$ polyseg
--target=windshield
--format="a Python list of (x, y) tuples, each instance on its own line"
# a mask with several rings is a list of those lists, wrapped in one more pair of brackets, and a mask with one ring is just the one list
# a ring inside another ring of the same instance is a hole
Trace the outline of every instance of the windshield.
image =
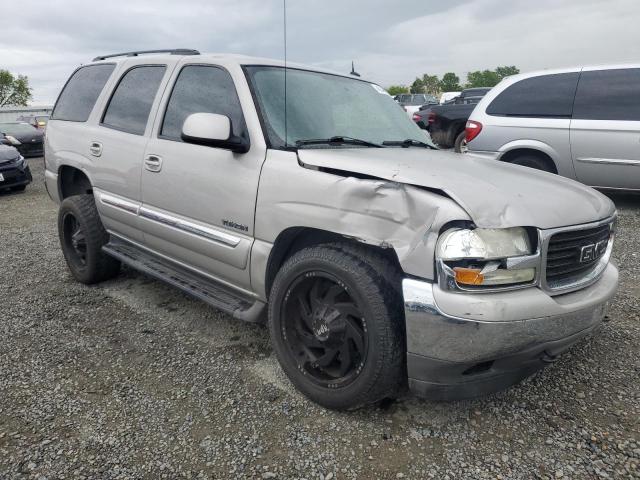
[(0, 132), (11, 135), (14, 134), (25, 134), (34, 133), (34, 128), (32, 125), (24, 123), (0, 123)]
[(431, 96), (421, 94), (419, 95), (413, 95), (410, 101), (404, 102), (407, 105), (413, 106), (426, 104), (429, 103), (437, 103), (437, 102), (436, 98)]
[[(399, 141), (411, 139), (433, 145), (426, 131), (420, 129), (385, 91), (379, 86), (360, 80), (322, 73), (295, 69), (287, 69), (286, 82), (287, 106), (285, 129), (285, 71), (283, 67), (249, 66), (246, 70), (249, 81), (257, 101), (264, 129), (272, 148), (279, 148), (296, 145), (298, 141), (336, 137), (350, 137), (378, 144), (387, 141)], [(312, 148), (336, 148), (336, 145), (320, 144)], [(348, 148), (367, 148), (363, 145), (356, 146), (349, 144)]]

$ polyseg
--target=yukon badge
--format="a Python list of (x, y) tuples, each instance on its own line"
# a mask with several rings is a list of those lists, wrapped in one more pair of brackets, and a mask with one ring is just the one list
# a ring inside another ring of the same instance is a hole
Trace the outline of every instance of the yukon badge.
[(248, 232), (249, 228), (247, 225), (240, 224), (230, 220), (224, 219), (223, 218), (222, 222), (224, 226), (245, 232)]

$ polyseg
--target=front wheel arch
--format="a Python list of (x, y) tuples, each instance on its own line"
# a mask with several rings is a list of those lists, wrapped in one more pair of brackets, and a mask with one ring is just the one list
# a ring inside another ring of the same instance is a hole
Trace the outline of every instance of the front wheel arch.
[(383, 256), (402, 272), (402, 269), (396, 251), (390, 247), (384, 248), (377, 246), (363, 243), (353, 238), (331, 231), (308, 227), (298, 227), (290, 227), (282, 231), (277, 237), (270, 252), (265, 273), (265, 289), (266, 297), (268, 298), (276, 275), (281, 267), (288, 258), (304, 248), (316, 245), (338, 242), (367, 250)]

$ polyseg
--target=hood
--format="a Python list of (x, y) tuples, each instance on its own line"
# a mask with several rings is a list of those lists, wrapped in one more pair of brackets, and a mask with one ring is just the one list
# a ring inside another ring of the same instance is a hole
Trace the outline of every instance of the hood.
[(19, 151), (13, 147), (0, 144), (0, 163), (2, 163), (18, 159), (20, 155)]
[(12, 133), (8, 132), (6, 133), (13, 136), (22, 143), (32, 143), (33, 140), (35, 140), (35, 143), (42, 143), (44, 134), (43, 131), (35, 128), (33, 128), (33, 132), (26, 132)]
[(560, 176), (528, 168), (446, 151), (429, 150), (421, 148), (352, 148), (348, 149), (302, 149), (298, 151), (299, 160), (306, 165), (343, 171), (348, 174), (353, 173), (441, 191), (460, 205), (469, 215), (478, 227), (491, 228), (502, 228), (514, 226), (530, 226), (546, 229), (592, 222), (609, 217), (615, 212), (615, 207), (609, 199), (594, 189)]

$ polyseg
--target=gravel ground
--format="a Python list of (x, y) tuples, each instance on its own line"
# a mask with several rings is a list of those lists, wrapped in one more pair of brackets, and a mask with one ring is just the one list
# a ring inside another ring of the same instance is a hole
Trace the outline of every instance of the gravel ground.
[(421, 479), (640, 478), (640, 196), (615, 196), (620, 214), (620, 230), (614, 254), (621, 269), (621, 287), (600, 334), (579, 344), (549, 368), (508, 391), (473, 401), (450, 403), (427, 402), (408, 396), (384, 408), (372, 408), (346, 414), (327, 411), (309, 402), (292, 388), (274, 360), (265, 327), (238, 322), (158, 282), (127, 269), (115, 280), (91, 288), (72, 281), (59, 249), (55, 224), (56, 210), (44, 191), (42, 159), (30, 160), (36, 181), (23, 194), (0, 194), (0, 474), (0, 478), (280, 478), (333, 479), (354, 478)]

